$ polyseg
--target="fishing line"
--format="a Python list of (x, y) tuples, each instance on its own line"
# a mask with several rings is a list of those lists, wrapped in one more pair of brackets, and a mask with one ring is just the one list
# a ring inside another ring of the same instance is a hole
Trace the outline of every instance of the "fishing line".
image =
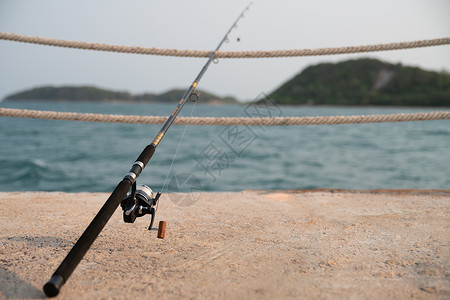
[[(186, 133), (187, 129), (190, 124), (189, 123), (185, 125), (185, 126), (181, 137), (174, 155), (170, 166), (164, 181), (163, 185), (161, 189), (161, 193), (163, 193), (165, 187), (169, 176), (174, 164), (174, 162), (176, 158), (182, 143), (184, 137)], [(192, 117), (194, 111), (198, 101), (197, 100), (194, 104), (190, 114), (189, 117)], [(159, 204), (156, 209), (157, 210)]]

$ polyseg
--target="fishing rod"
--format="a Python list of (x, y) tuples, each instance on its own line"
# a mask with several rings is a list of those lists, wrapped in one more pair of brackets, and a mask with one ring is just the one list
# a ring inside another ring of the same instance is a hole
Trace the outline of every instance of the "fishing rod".
[[(212, 62), (217, 62), (216, 54), (224, 42), (228, 42), (231, 31), (236, 28), (239, 20), (244, 17), (244, 13), (248, 10), (252, 3), (250, 3), (239, 16), (227, 32), (216, 48), (211, 54), (208, 60), (193, 82), (182, 97), (174, 110), (150, 144), (146, 146), (132, 166), (130, 170), (116, 187), (102, 207), (54, 273), (49, 281), (44, 285), (43, 290), (47, 296), (52, 297), (58, 295), (61, 288), (67, 281), (79, 263), (120, 204), (123, 210), (123, 218), (125, 222), (133, 223), (137, 217), (141, 217), (147, 214), (151, 215), (149, 230), (153, 229), (152, 227), (155, 216), (155, 212), (161, 193), (157, 193), (153, 198), (153, 192), (148, 186), (144, 185), (137, 186), (136, 181), (139, 176), (152, 157), (158, 145), (178, 115), (188, 99), (194, 102), (198, 101), (199, 96), (196, 92), (196, 87)], [(157, 237), (164, 238), (163, 228), (165, 228), (165, 223), (161, 222)], [(129, 194), (130, 187), (132, 190)]]

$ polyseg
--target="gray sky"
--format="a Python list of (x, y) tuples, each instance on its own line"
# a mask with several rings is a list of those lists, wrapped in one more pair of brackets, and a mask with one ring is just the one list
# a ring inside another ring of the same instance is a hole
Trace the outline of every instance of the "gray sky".
[[(221, 0), (119, 1), (113, 0), (91, 1), (85, 0), (71, 1), (53, 0), (28, 1), (20, 0), (1, 0), (0, 5), (0, 31), (36, 36), (81, 41), (149, 47), (212, 50), (241, 11), (251, 1)], [(221, 50), (250, 50), (315, 48), (348, 46), (428, 39), (450, 36), (450, 0), (379, 0), (375, 1), (341, 0), (287, 1), (253, 0), (254, 4), (234, 32), (230, 43), (225, 45)], [(99, 52), (41, 46), (0, 40), (0, 99), (13, 92), (41, 85), (91, 85), (116, 90), (125, 90), (133, 93), (150, 92), (162, 92), (172, 88), (187, 88), (207, 60), (196, 58), (178, 58)], [(421, 67), (430, 70), (450, 70), (450, 45), (429, 48), (375, 53), (312, 57), (260, 59), (222, 59), (218, 65), (212, 65), (199, 85), (199, 89), (205, 89), (220, 95), (231, 95), (243, 100), (252, 100), (261, 92), (268, 93), (309, 65), (325, 62), (332, 62), (363, 57), (371, 57), (390, 62)]]

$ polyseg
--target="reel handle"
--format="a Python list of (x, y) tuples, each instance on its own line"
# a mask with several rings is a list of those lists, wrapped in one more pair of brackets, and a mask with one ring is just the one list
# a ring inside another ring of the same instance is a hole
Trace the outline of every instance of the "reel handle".
[(158, 192), (152, 202), (152, 206), (150, 210), (151, 218), (150, 224), (148, 228), (148, 230), (152, 230), (153, 229), (153, 225), (155, 217), (156, 211), (154, 207), (155, 206), (156, 206), (158, 202), (161, 195), (161, 194), (162, 193)]
[(166, 223), (165, 221), (160, 221), (159, 224), (157, 237), (160, 239), (164, 239), (165, 235)]
[(152, 227), (154, 222), (155, 216), (155, 209), (153, 207), (150, 209), (151, 219), (150, 224), (148, 228), (148, 230), (152, 230), (153, 229)]

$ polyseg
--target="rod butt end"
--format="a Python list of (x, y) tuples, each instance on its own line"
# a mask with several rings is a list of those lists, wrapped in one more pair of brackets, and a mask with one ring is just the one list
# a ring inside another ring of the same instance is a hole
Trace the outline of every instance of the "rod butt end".
[(48, 282), (44, 285), (43, 289), (45, 294), (49, 297), (54, 297), (58, 295), (61, 288), (64, 283), (64, 279), (61, 275), (55, 274), (54, 274)]

